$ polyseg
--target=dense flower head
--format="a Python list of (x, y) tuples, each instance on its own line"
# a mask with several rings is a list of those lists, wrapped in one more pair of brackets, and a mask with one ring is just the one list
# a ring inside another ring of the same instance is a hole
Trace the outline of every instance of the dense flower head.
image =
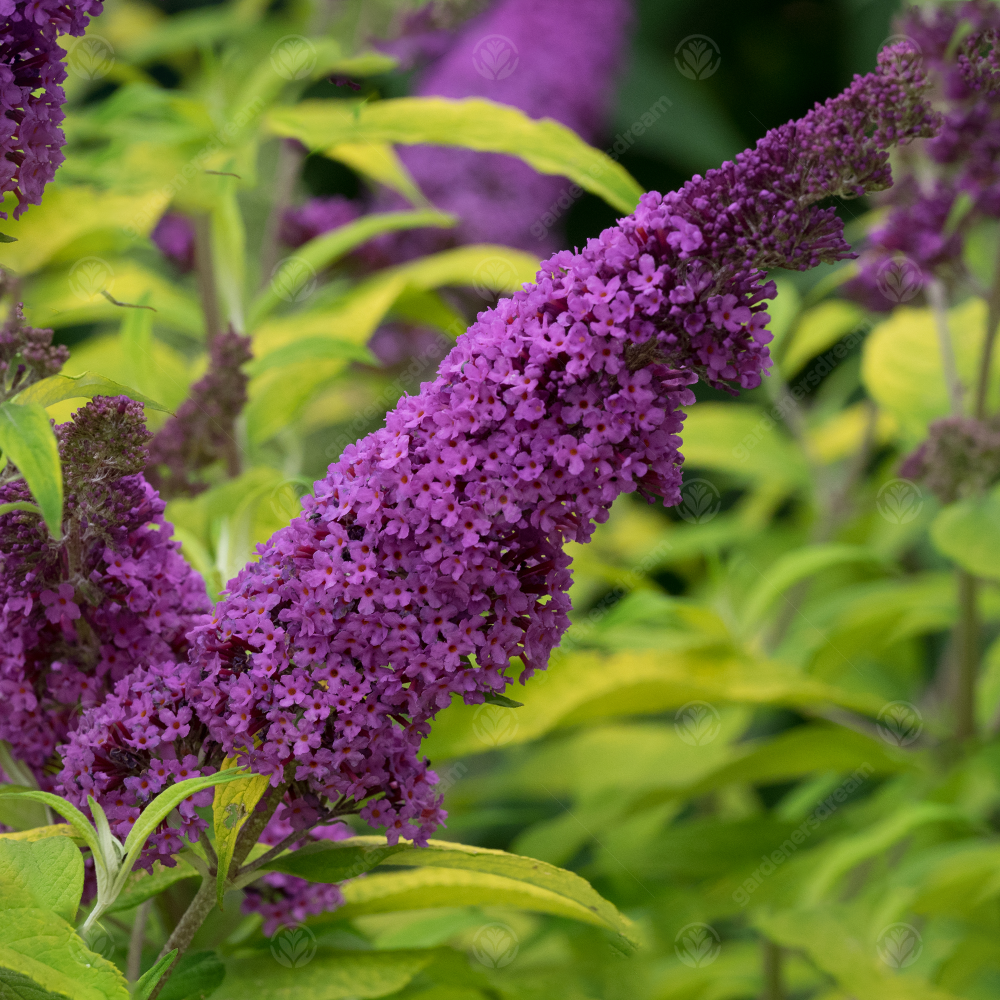
[(182, 495), (195, 495), (208, 487), (196, 475), (218, 461), (231, 461), (235, 455), (235, 421), (246, 404), (248, 377), (240, 368), (251, 358), (250, 339), (230, 330), (214, 338), (210, 347), (208, 372), (192, 387), (187, 399), (154, 437), (149, 447), (147, 478), (167, 499)]
[(951, 416), (934, 421), (928, 429), (928, 439), (906, 458), (900, 467), (900, 475), (906, 478), (923, 480), (931, 491), (945, 504), (952, 503), (963, 497), (981, 493), (1000, 479), (1000, 416), (981, 420), (970, 417)]
[(18, 304), (12, 308), (7, 320), (0, 329), (0, 399), (5, 400), (14, 396), (36, 382), (59, 372), (69, 356), (68, 347), (52, 345), (53, 331), (49, 329), (38, 329), (25, 326), (22, 306)]
[(12, 191), (19, 200), (13, 215), (18, 218), (30, 204), (39, 204), (44, 187), (64, 158), (61, 152), (65, 139), (59, 126), (64, 117), (62, 110), (65, 97), (61, 84), (65, 79), (64, 52), (56, 42), (59, 34), (83, 35), (90, 17), (100, 15), (102, 7), (100, 0), (4, 0), (0, 5), (0, 197)]
[(150, 235), (152, 241), (166, 258), (172, 261), (183, 274), (190, 271), (195, 267), (195, 232), (194, 225), (188, 217), (176, 212), (168, 212), (162, 216)]
[[(233, 754), (266, 776), (303, 828), (353, 811), (389, 836), (424, 842), (444, 816), (434, 774), (417, 754), (432, 718), (456, 696), (473, 705), (500, 695), (519, 668), (522, 681), (542, 667), (570, 622), (568, 541), (586, 542), (622, 492), (679, 502), (681, 407), (695, 402), (689, 386), (701, 375), (713, 385), (755, 387), (769, 364), (766, 300), (775, 294), (763, 268), (809, 266), (849, 254), (834, 213), (815, 204), (825, 197), (890, 183), (884, 146), (931, 130), (919, 71), (904, 54), (798, 121), (771, 132), (747, 153), (670, 194), (646, 193), (635, 212), (576, 252), (562, 251), (543, 263), (534, 283), (480, 314), (417, 395), (404, 397), (380, 429), (348, 447), (303, 503), (303, 513), (259, 548), (260, 557), (229, 583), (211, 621), (193, 630), (190, 664), (137, 673), (82, 723), (66, 752), (65, 792), (82, 804), (88, 791), (104, 802), (113, 791), (122, 833), (147, 793), (128, 779), (163, 781), (189, 758), (209, 768)], [(109, 745), (135, 757), (130, 774), (104, 764)]]
[(328, 197), (318, 197), (310, 199), (300, 206), (287, 209), (283, 215), (280, 228), (280, 235), (282, 242), (291, 247), (296, 248), (311, 240), (357, 219), (361, 213), (361, 207), (356, 201), (337, 195)]
[(871, 247), (862, 255), (858, 275), (845, 286), (846, 292), (876, 311), (887, 311), (900, 301), (895, 275), (903, 268), (909, 272), (907, 280), (913, 295), (925, 281), (937, 277), (951, 284), (965, 276), (962, 254), (968, 231), (984, 218), (1000, 219), (1000, 61), (1000, 7), (978, 0), (946, 6), (909, 10), (897, 25), (906, 38), (902, 43), (927, 67), (936, 85), (935, 94), (943, 109), (940, 131), (923, 144), (931, 169), (913, 170), (899, 179), (886, 199), (890, 210), (870, 234)]
[[(203, 582), (184, 562), (163, 519), (164, 504), (141, 475), (147, 438), (141, 405), (126, 398), (97, 397), (56, 430), (65, 471), (64, 538), (55, 542), (36, 513), (18, 510), (0, 516), (0, 738), (11, 743), (14, 757), (25, 762), (43, 784), (51, 781), (45, 770), (50, 757), (75, 724), (81, 710), (97, 706), (116, 682), (149, 661), (183, 659), (187, 652), (186, 632), (203, 621), (209, 606)], [(22, 479), (0, 484), (0, 504), (32, 499)]]

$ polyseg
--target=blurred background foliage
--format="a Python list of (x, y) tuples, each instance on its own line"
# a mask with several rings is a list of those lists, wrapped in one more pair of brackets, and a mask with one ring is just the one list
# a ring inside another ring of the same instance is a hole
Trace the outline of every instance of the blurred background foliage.
[[(776, 276), (774, 376), (736, 400), (700, 386), (684, 430), (684, 503), (666, 512), (625, 496), (588, 546), (573, 546), (575, 622), (549, 669), (523, 689), (523, 707), (453, 705), (438, 718), (426, 749), (445, 785), (449, 822), (441, 837), (516, 852), (577, 871), (638, 924), (643, 946), (629, 958), (614, 951), (603, 931), (521, 906), (505, 908), (462, 886), (358, 898), (307, 925), (326, 956), (375, 956), (365, 986), (302, 979), (301, 997), (481, 998), (931, 1000), (1000, 996), (1000, 594), (1000, 530), (991, 516), (948, 532), (948, 514), (927, 490), (897, 476), (898, 463), (949, 405), (930, 313), (911, 303), (877, 316), (836, 295), (852, 264)], [(144, 3), (110, 0), (88, 33), (103, 40), (70, 78), (67, 160), (40, 206), (4, 229), (19, 240), (0, 251), (12, 279), (4, 294), (73, 349), (67, 372), (99, 371), (176, 409), (206, 368), (204, 288), (148, 238), (167, 209), (194, 219), (211, 249), (219, 314), (253, 336), (249, 403), (238, 424), (239, 475), (210, 468), (203, 493), (173, 499), (167, 511), (188, 558), (218, 590), (263, 540), (297, 513), (299, 497), (348, 443), (375, 427), (403, 391), (414, 391), (475, 313), (533, 276), (540, 240), (529, 231), (517, 247), (453, 242), (407, 258), (361, 227), (387, 207), (422, 215), (397, 222), (426, 236), (431, 208), (392, 145), (317, 138), (283, 109), (301, 99), (365, 102), (352, 121), (414, 90), (423, 70), (387, 56), (416, 4), (371, 0), (331, 3), (321, 32), (298, 0)], [(872, 69), (896, 8), (883, 0), (733, 2), (637, 0), (609, 114), (593, 126), (593, 145), (605, 151), (665, 96), (669, 109), (615, 159), (645, 189), (671, 190)], [(258, 924), (229, 906), (205, 924), (196, 946), (229, 970), (215, 996), (255, 993), (276, 997), (294, 975), (271, 960)], [(289, 148), (297, 149), (289, 205), (341, 195), (366, 213), (271, 269), (267, 253)], [(984, 577), (977, 610), (984, 629), (973, 738), (954, 738), (956, 561)], [(622, 214), (629, 179), (621, 175), (573, 200), (545, 237), (577, 246)], [(958, 374), (972, 380), (984, 329), (984, 305), (973, 297), (952, 312)], [(303, 75), (272, 73), (274, 45), (301, 34), (329, 39)], [(181, 880), (159, 896), (145, 961), (149, 964), (190, 888)], [(705, 35), (719, 52), (717, 69), (699, 80), (681, 73), (681, 43)], [(430, 9), (447, 45), (488, 4), (438, 4)], [(988, 229), (969, 242), (970, 268), (991, 270), (997, 235)], [(841, 204), (850, 237), (863, 241), (870, 205)], [(121, 963), (128, 941), (129, 909), (114, 924), (108, 953)], [(200, 168), (167, 194), (162, 190), (197, 156)], [(563, 83), (570, 93), (589, 73), (583, 63)], [(63, 420), (79, 400), (49, 408)], [(410, 204), (385, 202), (387, 187)], [(313, 153), (275, 136), (297, 136)]]

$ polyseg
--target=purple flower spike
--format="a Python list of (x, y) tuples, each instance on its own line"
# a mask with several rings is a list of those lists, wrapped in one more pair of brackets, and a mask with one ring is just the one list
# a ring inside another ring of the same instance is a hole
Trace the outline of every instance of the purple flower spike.
[(30, 204), (39, 204), (44, 187), (64, 159), (61, 149), (66, 139), (59, 126), (64, 117), (62, 110), (65, 97), (61, 84), (66, 78), (63, 49), (56, 43), (59, 34), (83, 35), (90, 17), (99, 15), (103, 9), (100, 0), (4, 0), (0, 5), (0, 196), (13, 191), (18, 200), (13, 217), (18, 218)]
[[(303, 502), (303, 514), (260, 547), (260, 558), (232, 580), (211, 622), (193, 629), (191, 661), (184, 667), (156, 667), (133, 678), (86, 718), (71, 739), (62, 778), (66, 794), (82, 804), (88, 791), (115, 808), (114, 829), (124, 834), (146, 794), (136, 782), (171, 775), (199, 760), (214, 768), (227, 753), (240, 756), (287, 798), (285, 817), (296, 830), (354, 810), (394, 842), (402, 836), (423, 844), (444, 817), (434, 775), (418, 753), (431, 719), (457, 695), (475, 705), (503, 692), (518, 669), (522, 681), (543, 667), (568, 626), (570, 572), (566, 541), (586, 542), (620, 493), (658, 494), (668, 506), (679, 501), (682, 407), (695, 401), (689, 387), (701, 375), (714, 385), (756, 386), (769, 364), (766, 300), (775, 294), (764, 267), (807, 267), (849, 255), (836, 215), (814, 203), (833, 194), (851, 194), (890, 183), (885, 146), (932, 130), (919, 68), (903, 53), (805, 117), (769, 133), (754, 149), (670, 194), (644, 194), (636, 211), (577, 253), (562, 251), (543, 264), (534, 283), (480, 315), (417, 396), (403, 398), (381, 428), (348, 448)], [(189, 838), (201, 822), (192, 808), (183, 820)], [(180, 831), (162, 833), (152, 849), (163, 850)], [(193, 711), (173, 733), (184, 707)]]
[[(15, 758), (27, 763), (43, 787), (51, 785), (50, 758), (78, 721), (80, 711), (100, 705), (108, 691), (140, 665), (185, 658), (188, 646), (185, 634), (205, 619), (210, 606), (202, 580), (185, 563), (163, 517), (164, 504), (140, 473), (146, 459), (143, 406), (124, 397), (97, 397), (56, 430), (65, 472), (64, 540), (55, 543), (37, 514), (17, 511), (0, 516), (0, 737), (10, 743)], [(0, 503), (31, 500), (22, 479), (0, 484)]]

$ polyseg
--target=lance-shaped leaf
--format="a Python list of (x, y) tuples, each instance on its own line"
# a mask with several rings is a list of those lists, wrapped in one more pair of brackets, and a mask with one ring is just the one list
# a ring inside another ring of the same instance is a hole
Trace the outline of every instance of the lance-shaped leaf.
[(601, 896), (587, 881), (576, 874), (539, 860), (496, 850), (431, 839), (423, 849), (403, 842), (390, 847), (384, 837), (355, 837), (339, 842), (324, 841), (278, 857), (261, 870), (282, 872), (317, 882), (338, 882), (374, 868), (418, 868), (426, 871), (390, 874), (375, 872), (367, 878), (343, 887), (350, 911), (357, 914), (442, 905), (490, 905), (491, 893), (496, 892), (495, 903), (505, 902), (539, 912), (554, 913), (612, 929), (631, 945), (636, 941), (634, 924)]
[(97, 396), (126, 396), (135, 401), (140, 402), (151, 409), (168, 412), (167, 408), (155, 400), (137, 390), (94, 372), (87, 371), (75, 376), (58, 374), (42, 380), (27, 388), (15, 398), (18, 404), (34, 403), (46, 407), (63, 400), (77, 398), (93, 398)]
[(148, 1000), (156, 986), (166, 971), (172, 964), (177, 954), (177, 949), (173, 949), (157, 961), (155, 965), (142, 975), (136, 983), (132, 995), (132, 1000)]
[(517, 109), (478, 98), (452, 100), (436, 97), (412, 97), (370, 102), (314, 100), (272, 109), (267, 116), (267, 125), (274, 134), (298, 139), (317, 152), (344, 142), (380, 142), (396, 144), (434, 144), (509, 154), (521, 158), (541, 173), (563, 175), (624, 213), (633, 212), (643, 190), (627, 171), (608, 156), (584, 142), (576, 133), (552, 119), (533, 120)]
[(430, 209), (369, 215), (310, 240), (281, 262), (263, 290), (254, 301), (249, 311), (248, 323), (251, 330), (282, 301), (294, 302), (305, 296), (305, 290), (314, 283), (318, 272), (354, 248), (383, 233), (402, 230), (429, 227), (441, 228), (454, 226), (458, 219), (454, 216)]
[(402, 195), (414, 205), (426, 206), (430, 203), (420, 190), (412, 176), (391, 145), (384, 143), (341, 143), (323, 151), (327, 157), (341, 162), (368, 179), (383, 184)]
[(22, 474), (38, 505), (51, 534), (57, 540), (61, 538), (61, 530), (63, 499), (63, 483), (58, 445), (48, 417), (43, 407), (34, 401), (25, 405), (9, 402), (0, 405), (0, 449)]
[[(219, 907), (223, 909), (223, 898), (228, 885), (229, 872), (238, 836), (250, 815), (269, 787), (269, 776), (245, 774), (243, 780), (217, 786), (214, 794), (213, 809), (216, 854), (218, 858), (217, 875), (217, 899)], [(226, 772), (236, 767), (236, 758), (230, 757), (223, 761), (220, 772)]]

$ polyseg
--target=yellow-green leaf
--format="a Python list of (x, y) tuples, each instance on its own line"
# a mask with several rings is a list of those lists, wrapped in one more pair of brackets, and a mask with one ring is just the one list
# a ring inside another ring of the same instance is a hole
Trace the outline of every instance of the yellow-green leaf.
[(345, 164), (355, 171), (368, 179), (384, 185), (400, 194), (416, 206), (426, 206), (430, 203), (420, 190), (416, 182), (391, 145), (387, 143), (340, 143), (324, 150), (324, 155)]
[(92, 399), (97, 396), (126, 396), (154, 410), (169, 412), (166, 407), (141, 392), (94, 372), (87, 371), (77, 375), (58, 374), (42, 380), (29, 387), (17, 396), (15, 401), (19, 404), (33, 403), (45, 407), (67, 399), (84, 398)]
[[(217, 898), (219, 909), (223, 908), (223, 898), (226, 890), (237, 839), (247, 820), (268, 788), (270, 778), (266, 775), (249, 774), (243, 779), (216, 786), (213, 802), (215, 848), (218, 858), (217, 885)], [(223, 761), (220, 770), (225, 771), (238, 766), (236, 758), (228, 757)]]
[(59, 449), (48, 417), (40, 403), (31, 402), (26, 404), (8, 403), (0, 404), (0, 449), (21, 473), (40, 509), (51, 534), (57, 540), (62, 537), (61, 527), (63, 500), (63, 485)]
[(412, 97), (370, 102), (314, 100), (272, 109), (265, 118), (272, 133), (298, 139), (317, 152), (343, 142), (376, 142), (398, 144), (436, 144), (509, 154), (523, 159), (541, 173), (563, 175), (623, 212), (633, 212), (642, 193), (641, 187), (614, 159), (586, 144), (578, 135), (552, 119), (533, 120), (515, 108), (478, 98), (452, 100), (436, 97)]

